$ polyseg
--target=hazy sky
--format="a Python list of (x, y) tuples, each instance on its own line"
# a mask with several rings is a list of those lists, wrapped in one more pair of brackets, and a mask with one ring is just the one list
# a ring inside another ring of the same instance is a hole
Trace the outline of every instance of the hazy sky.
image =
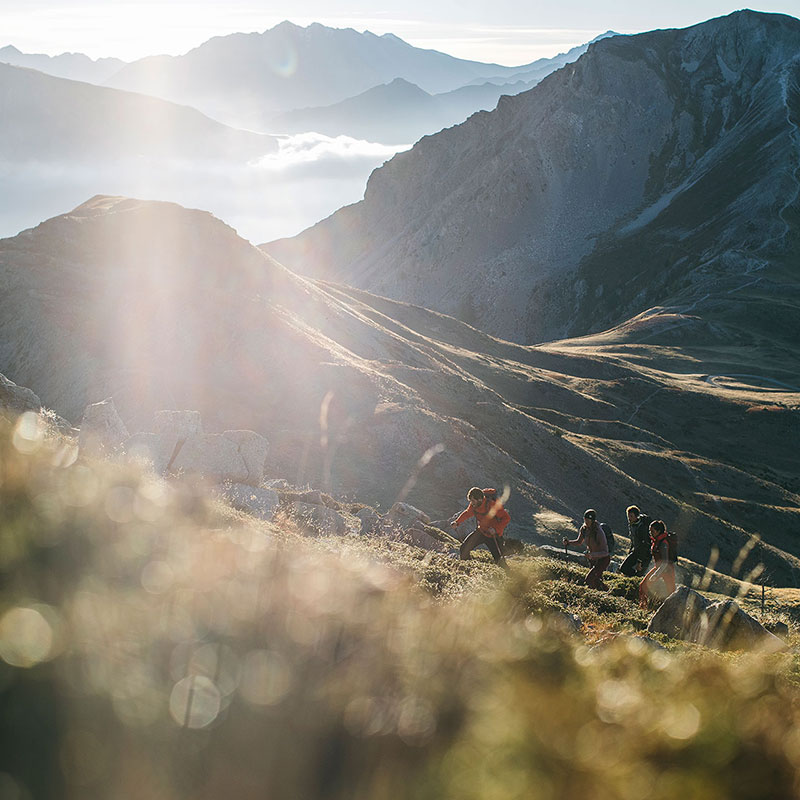
[[(684, 27), (743, 7), (729, 0), (556, 0), (370, 0), (351, 0), (335, 3), (325, 0), (109, 0), (0, 0), (0, 46), (11, 43), (25, 52), (39, 52), (53, 55), (67, 51), (83, 52), (93, 57), (114, 56), (128, 60), (160, 53), (181, 54), (216, 35), (266, 30), (286, 18), (303, 26), (315, 21), (334, 27), (351, 27), (380, 34), (390, 31), (416, 46), (437, 49), (460, 57), (514, 65), (557, 54), (610, 29), (624, 34), (657, 28)], [(800, 0), (775, 0), (769, 4), (755, 3), (746, 7), (800, 16)]]

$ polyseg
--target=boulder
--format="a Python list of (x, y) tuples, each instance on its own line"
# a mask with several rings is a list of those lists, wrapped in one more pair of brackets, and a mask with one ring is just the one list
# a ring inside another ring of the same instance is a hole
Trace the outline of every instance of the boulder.
[(254, 486), (258, 486), (262, 483), (269, 447), (268, 441), (262, 436), (251, 430), (226, 430), (222, 435), (236, 445), (247, 472), (247, 478), (243, 482)]
[(648, 626), (648, 631), (663, 633), (673, 638), (688, 641), (719, 650), (756, 650), (776, 652), (787, 647), (783, 641), (765, 629), (759, 622), (749, 615), (732, 599), (712, 602), (687, 586), (681, 586), (667, 598), (655, 613)]
[(150, 464), (156, 473), (163, 475), (167, 468), (172, 452), (164, 448), (161, 438), (155, 433), (140, 432), (128, 438), (122, 445), (125, 460), (133, 462), (145, 462)]
[(403, 530), (395, 527), (391, 528), (387, 531), (387, 537), (395, 541), (402, 541), (422, 548), (429, 551), (441, 553), (448, 553), (452, 548), (439, 540), (430, 535), (420, 526), (413, 526)]
[(287, 516), (297, 524), (301, 531), (308, 536), (345, 535), (349, 533), (350, 529), (344, 516), (340, 513), (323, 505), (300, 502), (293, 502), (286, 509)]
[(786, 644), (779, 638), (765, 629), (759, 622), (749, 615), (732, 599), (726, 599), (709, 605), (701, 615), (690, 632), (690, 640), (699, 644), (719, 650), (757, 650), (771, 652), (777, 652), (785, 648)]
[(203, 434), (201, 417), (199, 411), (185, 410), (161, 410), (154, 413), (154, 432), (163, 440), (171, 439), (173, 444), (180, 440), (185, 440), (192, 436)]
[(381, 518), (379, 514), (373, 509), (369, 507), (364, 507), (357, 512), (354, 516), (359, 519), (361, 524), (360, 533), (363, 535), (373, 534), (379, 531)]
[[(178, 473), (198, 475), (217, 483), (227, 481), (238, 483), (249, 483), (253, 480), (251, 473), (240, 452), (236, 442), (222, 434), (202, 434), (189, 437), (177, 450), (172, 459), (169, 469), (171, 473)], [(261, 475), (255, 483), (260, 483)]]
[(340, 505), (330, 496), (318, 490), (310, 490), (300, 494), (297, 498), (298, 501), (313, 504), (321, 505), (338, 510)]
[(672, 638), (678, 639), (689, 640), (690, 631), (694, 628), (705, 609), (710, 605), (710, 601), (694, 590), (686, 586), (680, 586), (659, 607), (648, 625), (648, 631), (666, 634)]
[(122, 446), (129, 438), (129, 433), (118, 413), (112, 399), (110, 398), (100, 402), (88, 405), (85, 409), (81, 423), (78, 444), (80, 451), (84, 454), (95, 456), (111, 455), (121, 450)]
[(38, 412), (42, 407), (40, 400), (34, 392), (24, 387), (19, 386), (0, 373), (0, 410), (7, 410), (16, 414), (20, 414), (29, 411), (34, 411)]
[(220, 495), (235, 508), (263, 520), (272, 520), (279, 506), (280, 500), (277, 492), (271, 489), (259, 488), (240, 483), (226, 484), (219, 488)]
[(412, 526), (419, 521), (429, 525), (431, 519), (418, 508), (402, 502), (395, 502), (383, 518), (384, 524), (393, 526), (404, 530)]

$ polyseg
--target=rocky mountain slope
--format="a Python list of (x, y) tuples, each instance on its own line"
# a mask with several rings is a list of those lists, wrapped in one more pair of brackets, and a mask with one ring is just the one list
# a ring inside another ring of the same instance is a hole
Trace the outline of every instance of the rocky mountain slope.
[(359, 33), (351, 29), (333, 29), (316, 23), (305, 28), (285, 22), (263, 33), (237, 34), (214, 38), (181, 57), (159, 56), (142, 59), (126, 66), (109, 80), (108, 85), (141, 92), (191, 105), (228, 124), (260, 130), (268, 130), (269, 121), (276, 112), (338, 102), (398, 78), (403, 78), (430, 93), (442, 93), (461, 87), (477, 79), (502, 78), (524, 69), (463, 60), (435, 51), (415, 48), (392, 34), (377, 36), (369, 32)]
[(0, 159), (43, 161), (73, 159), (96, 161), (109, 157), (167, 156), (175, 158), (238, 158), (243, 160), (277, 150), (273, 137), (234, 129), (217, 123), (195, 110), (151, 97), (46, 75), (36, 70), (0, 64), (0, 103), (4, 111), (0, 124)]
[[(509, 485), (514, 534), (530, 541), (557, 542), (588, 505), (596, 506), (618, 531), (624, 531), (624, 506), (636, 502), (680, 531), (682, 554), (702, 565), (718, 557), (717, 568), (743, 575), (763, 561), (774, 585), (795, 585), (800, 577), (793, 539), (800, 507), (798, 392), (790, 386), (752, 383), (738, 374), (759, 371), (756, 351), (744, 366), (735, 347), (688, 346), (683, 336), (704, 331), (704, 321), (689, 313), (654, 311), (600, 336), (529, 348), (495, 339), (449, 317), (360, 291), (296, 276), (209, 215), (168, 204), (100, 197), (0, 244), (0, 372), (16, 384), (33, 389), (45, 405), (76, 423), (86, 404), (112, 396), (130, 433), (147, 429), (155, 409), (184, 408), (199, 410), (209, 432), (250, 427), (270, 440), (269, 474), (383, 506), (406, 499), (439, 519), (459, 510), (469, 485)], [(784, 354), (764, 343), (761, 360), (781, 359)]]
[(270, 244), (266, 249), (291, 268), (453, 314), (493, 334), (520, 342), (534, 342), (599, 331), (659, 304), (741, 318), (745, 294), (768, 301), (753, 316), (780, 337), (788, 322), (798, 323), (793, 302), (770, 311), (775, 297), (796, 298), (798, 248), (800, 20), (789, 17), (743, 11), (690, 28), (597, 41), (576, 63), (553, 74), (527, 93), (502, 99), (495, 111), (475, 115), (463, 124), (425, 139), (372, 174), (363, 201), (340, 211), (294, 239)]

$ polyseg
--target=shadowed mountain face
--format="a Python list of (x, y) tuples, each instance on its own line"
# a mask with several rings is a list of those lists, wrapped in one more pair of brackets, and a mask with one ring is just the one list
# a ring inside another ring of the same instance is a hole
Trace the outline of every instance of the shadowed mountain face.
[(520, 96), (503, 98), (495, 111), (475, 115), (464, 124), (426, 138), (373, 173), (362, 202), (344, 209), (293, 239), (265, 246), (280, 261), (309, 275), (342, 282), (451, 314), (495, 335), (526, 343), (603, 330), (658, 304), (740, 321), (745, 297), (773, 299), (785, 287), (786, 304), (777, 311), (769, 306), (753, 309), (753, 320), (767, 336), (797, 322), (798, 190), (800, 95), (800, 21), (786, 16), (739, 12), (692, 28), (605, 39), (591, 46), (587, 54)]
[[(148, 429), (154, 409), (199, 409), (209, 431), (246, 427), (262, 432), (271, 442), (269, 475), (311, 484), (373, 504), (406, 500), (441, 518), (461, 509), (466, 488), (473, 485), (510, 486), (511, 534), (533, 541), (558, 542), (586, 506), (596, 506), (617, 531), (624, 531), (624, 507), (633, 501), (680, 532), (682, 555), (705, 564), (716, 547), (721, 569), (745, 574), (762, 559), (775, 585), (797, 585), (800, 575), (794, 539), (800, 506), (798, 389), (745, 376), (760, 369), (754, 360), (742, 366), (736, 348), (686, 346), (681, 337), (691, 330), (694, 341), (708, 326), (694, 314), (656, 309), (600, 336), (529, 348), (497, 340), (447, 316), (356, 290), (297, 277), (208, 214), (169, 204), (101, 197), (0, 244), (0, 373), (37, 393), (44, 404), (77, 423), (86, 404), (112, 395), (130, 431)], [(755, 535), (763, 538), (740, 564), (736, 557)], [(779, 357), (764, 349), (764, 360)]]
[(502, 78), (524, 69), (463, 60), (435, 51), (415, 48), (391, 34), (377, 36), (369, 32), (359, 33), (351, 29), (332, 29), (316, 23), (305, 28), (285, 22), (263, 33), (239, 34), (215, 38), (180, 57), (161, 56), (143, 59), (125, 67), (108, 82), (110, 86), (138, 91), (193, 106), (228, 124), (265, 131), (276, 112), (335, 103), (400, 77), (430, 93), (447, 92), (465, 85), (476, 79)]

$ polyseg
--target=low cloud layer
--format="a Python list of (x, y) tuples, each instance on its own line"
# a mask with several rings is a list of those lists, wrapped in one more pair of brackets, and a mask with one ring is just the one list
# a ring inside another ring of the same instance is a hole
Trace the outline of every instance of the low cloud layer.
[(67, 212), (96, 194), (123, 195), (145, 199), (173, 201), (188, 207), (207, 210), (236, 229), (245, 238), (256, 244), (295, 234), (344, 206), (362, 199), (369, 173), (405, 147), (386, 146), (341, 136), (333, 138), (314, 133), (279, 137), (279, 151), (247, 163), (239, 162), (140, 158), (86, 163), (64, 162), (0, 162), (0, 183), (4, 188), (0, 202), (0, 237), (8, 237), (53, 216)]

